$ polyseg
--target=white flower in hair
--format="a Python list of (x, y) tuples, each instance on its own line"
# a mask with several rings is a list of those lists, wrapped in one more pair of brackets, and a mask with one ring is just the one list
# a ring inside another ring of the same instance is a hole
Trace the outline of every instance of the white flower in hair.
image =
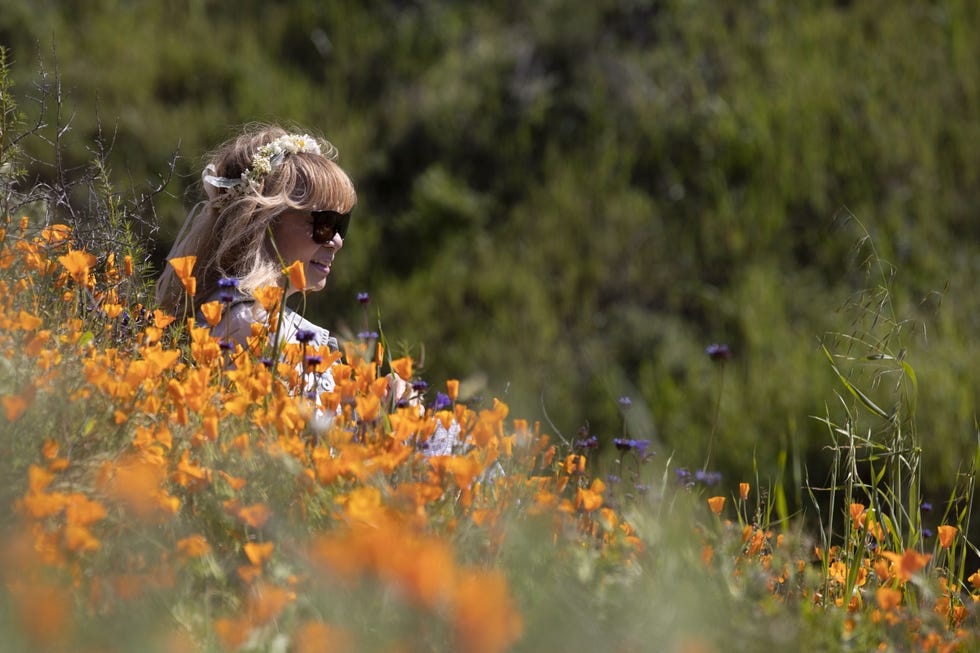
[[(244, 171), (238, 179), (219, 177), (207, 173), (203, 177), (204, 182), (216, 188), (226, 189), (232, 195), (244, 194), (249, 189), (260, 193), (263, 179), (279, 166), (288, 155), (299, 153), (310, 153), (322, 155), (320, 144), (310, 135), (287, 134), (278, 138), (273, 141), (258, 148), (252, 158), (252, 165)], [(204, 172), (214, 171), (214, 167), (210, 164)], [(335, 154), (332, 147), (331, 154)]]

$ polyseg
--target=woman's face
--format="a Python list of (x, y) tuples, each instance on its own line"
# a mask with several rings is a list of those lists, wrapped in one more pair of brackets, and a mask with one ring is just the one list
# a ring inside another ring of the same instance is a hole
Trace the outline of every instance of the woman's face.
[(286, 267), (298, 260), (303, 264), (307, 285), (305, 289), (289, 287), (289, 293), (301, 290), (318, 291), (324, 288), (336, 253), (343, 247), (343, 240), (339, 233), (335, 233), (332, 239), (322, 245), (313, 241), (313, 217), (309, 211), (288, 210), (277, 218), (272, 227), (273, 239), (284, 264)]

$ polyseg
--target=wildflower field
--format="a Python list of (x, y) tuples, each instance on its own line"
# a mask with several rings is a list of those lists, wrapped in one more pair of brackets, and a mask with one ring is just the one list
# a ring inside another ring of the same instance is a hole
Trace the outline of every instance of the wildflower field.
[[(457, 380), (427, 380), (417, 360), (392, 354), (383, 337), (369, 332), (337, 353), (276, 345), (276, 333), (256, 329), (247, 349), (232, 346), (208, 329), (156, 309), (140, 240), (129, 234), (115, 195), (91, 188), (104, 229), (92, 231), (84, 220), (53, 221), (59, 209), (18, 184), (16, 149), (4, 146), (0, 183), (8, 210), (0, 218), (0, 520), (0, 629), (3, 651), (540, 651), (579, 650), (700, 652), (738, 650), (979, 650), (976, 607), (980, 577), (968, 539), (975, 469), (967, 464), (944, 505), (925, 506), (918, 494), (922, 444), (913, 424), (915, 371), (885, 344), (864, 360), (888, 367), (898, 380), (896, 407), (883, 410), (851, 378), (844, 368), (856, 361), (827, 350), (827, 364), (840, 378), (840, 410), (826, 415), (829, 478), (808, 483), (816, 516), (786, 515), (782, 488), (765, 478), (719, 479), (709, 468), (683, 469), (645, 440), (583, 433), (572, 439), (521, 418), (499, 399), (461, 400)], [(388, 397), (392, 374), (408, 382), (422, 397), (421, 410)], [(307, 397), (305, 378), (329, 370), (336, 382), (334, 391)], [(433, 434), (457, 424), (461, 430), (455, 446), (432, 454)], [(169, 261), (193, 293), (193, 261)], [(271, 312), (281, 306), (281, 293), (272, 287), (259, 298)], [(705, 351), (722, 369), (730, 352), (721, 344)], [(933, 534), (923, 525), (923, 509), (942, 516)], [(203, 312), (215, 325), (224, 307), (217, 301)]]

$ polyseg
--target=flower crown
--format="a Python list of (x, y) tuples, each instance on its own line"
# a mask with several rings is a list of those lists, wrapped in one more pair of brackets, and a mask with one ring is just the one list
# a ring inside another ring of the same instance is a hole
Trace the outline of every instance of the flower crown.
[[(310, 153), (323, 155), (320, 145), (316, 139), (307, 134), (288, 134), (278, 138), (273, 141), (258, 148), (252, 158), (252, 165), (244, 170), (239, 178), (218, 177), (213, 174), (217, 170), (213, 164), (208, 165), (202, 178), (205, 183), (216, 189), (223, 189), (233, 195), (242, 195), (250, 191), (261, 193), (264, 178), (281, 165), (287, 155), (299, 153)], [(336, 157), (336, 149), (331, 145), (326, 158)], [(215, 199), (210, 191), (208, 195)]]

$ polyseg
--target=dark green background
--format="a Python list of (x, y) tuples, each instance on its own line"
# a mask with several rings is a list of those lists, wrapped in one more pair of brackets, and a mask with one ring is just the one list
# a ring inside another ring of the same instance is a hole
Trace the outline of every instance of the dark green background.
[[(321, 132), (336, 144), (361, 193), (355, 223), (327, 290), (309, 306), (314, 319), (348, 336), (376, 325), (377, 312), (397, 354), (407, 346), (433, 387), (460, 376), (468, 393), (507, 400), (515, 417), (550, 418), (544, 429), (574, 439), (582, 426), (606, 441), (623, 432), (617, 398), (631, 396), (630, 435), (653, 438), (660, 456), (688, 468), (702, 465), (713, 427), (716, 439), (711, 462), (730, 481), (775, 478), (784, 451), (789, 489), (826, 474), (828, 430), (810, 416), (842, 417), (840, 391), (818, 342), (844, 353), (844, 341), (826, 334), (869, 332), (890, 340), (851, 347), (854, 355), (904, 349), (919, 381), (917, 424), (924, 452), (926, 490), (936, 501), (976, 448), (978, 298), (974, 286), (980, 261), (980, 5), (972, 0), (925, 2), (672, 2), (543, 0), (539, 2), (111, 1), (5, 0), (0, 16), (0, 43), (11, 49), (20, 107), (29, 118), (37, 114), (33, 84), (59, 76), (66, 95), (61, 118), (72, 122), (64, 155), (68, 166), (88, 163), (98, 124), (113, 137), (112, 172), (122, 188), (152, 186), (178, 150), (177, 175), (156, 202), (158, 233), (148, 236), (158, 266), (195, 195), (202, 154), (249, 120), (283, 121)], [(882, 281), (864, 265), (870, 250), (858, 219), (889, 268), (893, 304), (880, 306), (855, 293)], [(855, 379), (885, 407), (895, 403), (894, 374), (853, 368)], [(704, 354), (712, 342), (729, 344), (717, 424), (713, 426), (722, 369)], [(24, 146), (44, 161), (52, 155), (37, 138)], [(370, 292), (369, 321), (354, 297)], [(30, 173), (45, 178), (51, 170), (38, 164)]]

